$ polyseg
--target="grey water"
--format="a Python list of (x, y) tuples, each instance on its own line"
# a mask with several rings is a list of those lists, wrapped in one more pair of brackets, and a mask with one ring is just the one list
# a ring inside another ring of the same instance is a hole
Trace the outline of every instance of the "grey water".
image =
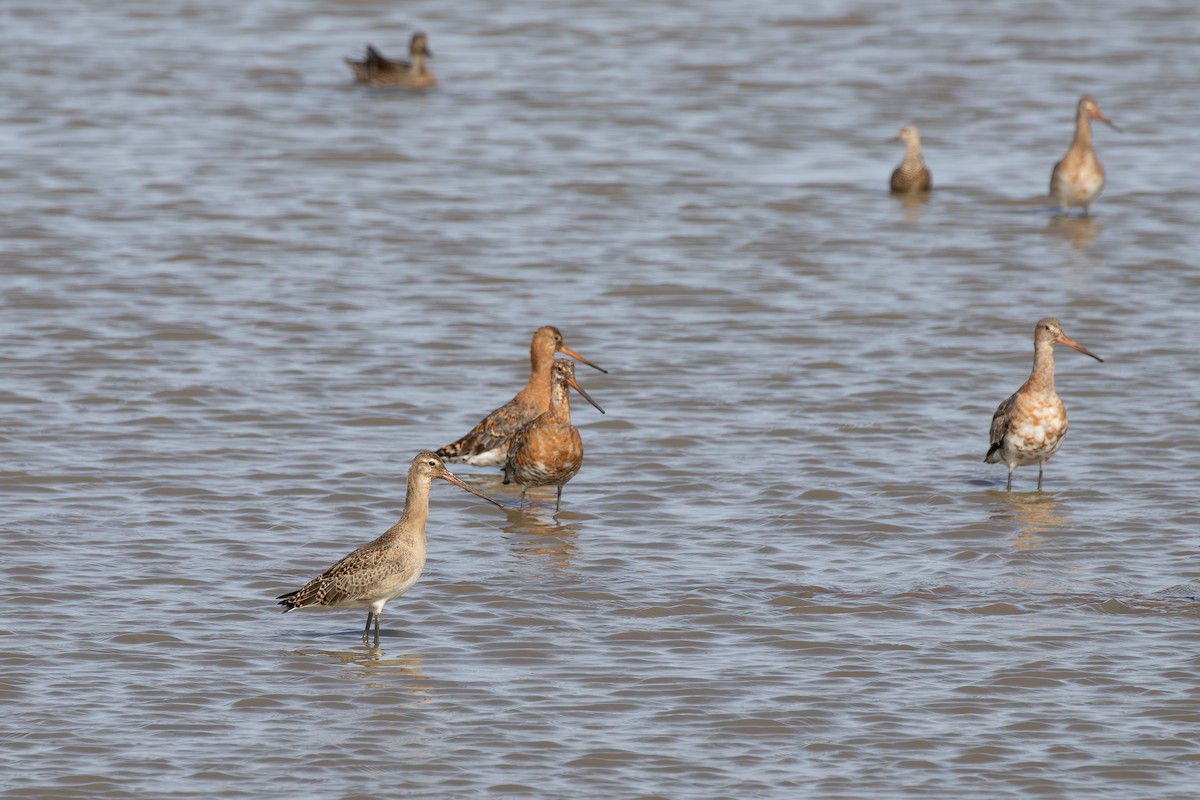
[[(305, 2), (12, 0), (1, 7), (0, 224), (0, 795), (15, 798), (509, 797), (732, 798), (1193, 798), (1200, 775), (1200, 568), (1197, 564), (1198, 239), (1199, 19), (1191, 2), (997, 3), (751, 2)], [(441, 482), (432, 492), (428, 565), (419, 584), (385, 609), (380, 648), (363, 647), (359, 611), (281, 615), (274, 601), (396, 521), (412, 454), (454, 440), (524, 384), (531, 332), (544, 323), (610, 372), (577, 374), (607, 414), (574, 404), (587, 455), (556, 516), (548, 489), (523, 511), (496, 470), (454, 469), (507, 506), (503, 512)], [(1028, 376), (1035, 320), (1052, 315), (1104, 364), (1060, 347), (1057, 384), (1072, 425), (1037, 494), (1035, 467), (1020, 468), (1007, 494), (1003, 467), (983, 463), (992, 411)], [(1095, 130), (1109, 184), (1088, 218), (1060, 216), (1046, 195), (1051, 167), (1067, 148), (1080, 95), (1091, 93), (1122, 131)], [(416, 29), (428, 32), (439, 86), (422, 93), (355, 88), (343, 62), (369, 43), (398, 58)], [(903, 124), (919, 125), (936, 189), (926, 201), (904, 202), (885, 191), (903, 147), (889, 140)]]

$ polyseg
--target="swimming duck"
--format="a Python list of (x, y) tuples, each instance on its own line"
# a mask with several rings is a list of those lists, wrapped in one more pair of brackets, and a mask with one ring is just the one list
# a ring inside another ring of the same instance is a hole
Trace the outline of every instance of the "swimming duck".
[(361, 61), (343, 59), (353, 71), (356, 82), (378, 87), (428, 88), (437, 82), (427, 67), (426, 60), (433, 57), (428, 45), (428, 37), (423, 33), (412, 34), (409, 47), (409, 61), (387, 59), (371, 45), (367, 46), (365, 59)]

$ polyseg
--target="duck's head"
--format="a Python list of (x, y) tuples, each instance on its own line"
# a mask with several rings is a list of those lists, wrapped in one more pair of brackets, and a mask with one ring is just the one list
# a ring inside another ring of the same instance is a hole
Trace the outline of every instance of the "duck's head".
[(919, 146), (920, 142), (920, 137), (918, 127), (913, 125), (908, 125), (901, 128), (897, 135), (890, 141), (900, 141), (908, 145), (914, 145)]
[(415, 58), (419, 57), (432, 58), (433, 54), (429, 48), (428, 39), (427, 35), (421, 32), (417, 32), (411, 36), (409, 49), (410, 57)]

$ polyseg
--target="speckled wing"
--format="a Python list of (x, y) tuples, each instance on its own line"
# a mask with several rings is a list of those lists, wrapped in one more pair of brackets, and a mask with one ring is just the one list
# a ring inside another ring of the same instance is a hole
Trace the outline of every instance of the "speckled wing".
[(369, 83), (385, 78), (390, 74), (397, 73), (404, 74), (408, 72), (411, 66), (409, 62), (401, 60), (392, 60), (385, 57), (371, 45), (367, 45), (365, 58), (361, 61), (357, 61), (350, 59), (342, 59), (351, 68), (359, 82)]
[(366, 51), (366, 57), (363, 64), (371, 70), (382, 70), (392, 68), (395, 66), (390, 60), (385, 57), (375, 48), (371, 45), (368, 45)]
[(999, 405), (993, 417), (990, 430), (990, 447), (985, 459), (985, 463), (994, 463), (999, 461), (998, 453), (1002, 447), (1004, 438), (1008, 431), (1017, 400), (1016, 392)]
[(279, 596), (280, 604), (285, 607), (285, 611), (314, 606), (336, 606), (369, 596), (381, 573), (394, 574), (397, 570), (395, 565), (385, 561), (379, 548), (373, 542), (344, 557), (319, 576), (313, 579), (296, 591)]
[(495, 458), (485, 463), (473, 459), (503, 447), (510, 438), (536, 415), (536, 410), (528, 409), (523, 403), (515, 399), (490, 413), (462, 438), (437, 450), (438, 456), (451, 463), (467, 462), (480, 466), (497, 466), (504, 463), (506, 450), (502, 450)]
[(296, 591), (278, 596), (279, 604), (284, 607), (285, 612), (295, 609), (316, 606), (335, 606), (348, 599), (344, 589), (338, 587), (336, 578), (327, 572), (311, 581)]

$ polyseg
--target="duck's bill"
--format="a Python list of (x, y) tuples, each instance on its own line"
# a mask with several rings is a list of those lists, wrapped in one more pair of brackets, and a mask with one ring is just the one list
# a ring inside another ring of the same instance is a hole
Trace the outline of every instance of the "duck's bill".
[(1055, 341), (1059, 343), (1075, 349), (1075, 350), (1093, 358), (1102, 363), (1103, 363), (1103, 359), (1091, 352), (1081, 345), (1070, 339), (1065, 334), (1057, 337)]
[(435, 476), (441, 478), (478, 497), (494, 505), (499, 508), (504, 508), (502, 504), (488, 496), (472, 488), (462, 481), (455, 475), (447, 470), (435, 473)]
[(568, 384), (573, 389), (598, 410), (603, 414), (606, 413), (600, 405), (587, 394), (573, 377), (569, 379)]
[(562, 352), (576, 360), (603, 373), (608, 374), (607, 370), (590, 361), (571, 349), (564, 345), (559, 348), (561, 352)]
[(1122, 132), (1120, 128), (1111, 121), (1097, 110), (1095, 115), (1095, 119), (1099, 120), (1107, 125), (1115, 131)]

